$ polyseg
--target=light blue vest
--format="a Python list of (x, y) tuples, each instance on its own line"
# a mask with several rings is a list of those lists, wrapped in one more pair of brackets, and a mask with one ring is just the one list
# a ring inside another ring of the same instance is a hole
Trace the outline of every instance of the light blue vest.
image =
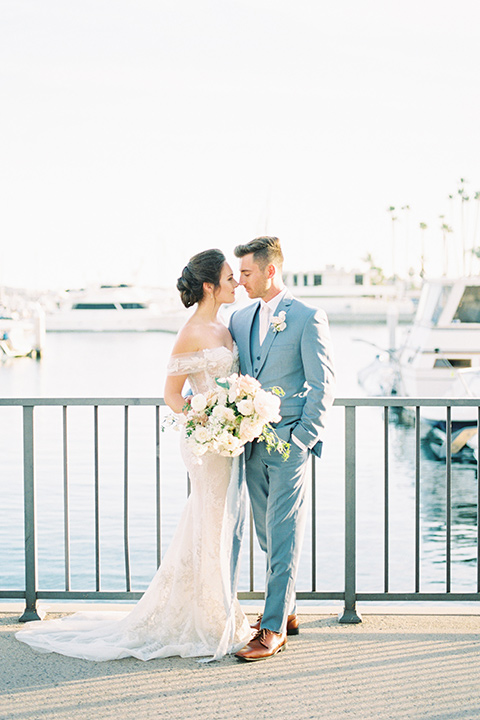
[(255, 376), (258, 372), (258, 365), (261, 355), (261, 347), (259, 339), (260, 319), (260, 304), (255, 314), (255, 315), (250, 336), (250, 352), (252, 364), (254, 370)]

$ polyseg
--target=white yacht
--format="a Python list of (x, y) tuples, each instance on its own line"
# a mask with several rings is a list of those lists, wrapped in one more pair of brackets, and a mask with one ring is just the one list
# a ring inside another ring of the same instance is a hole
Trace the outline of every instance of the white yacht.
[(332, 323), (355, 323), (360, 324), (385, 323), (388, 316), (394, 312), (399, 322), (411, 322), (415, 314), (418, 291), (407, 291), (405, 282), (400, 281), (390, 284), (372, 282), (370, 273), (357, 270), (350, 271), (328, 265), (321, 270), (288, 271), (284, 273), (284, 281), (295, 296), (309, 304), (324, 309)]
[[(380, 353), (368, 367), (360, 371), (358, 378), (360, 384), (369, 395), (386, 395), (395, 394), (408, 397), (466, 398), (480, 396), (480, 277), (463, 277), (456, 280), (442, 279), (428, 281), (424, 284), (415, 318), (398, 349)], [(476, 408), (464, 408), (452, 407), (453, 430), (456, 435), (464, 428), (472, 428), (460, 436), (467, 441), (474, 436), (478, 413)], [(441, 433), (445, 426), (445, 412), (435, 408), (422, 408), (422, 418), (427, 421)]]
[(47, 312), (46, 321), (46, 331), (64, 332), (81, 331), (87, 332), (126, 331), (170, 331), (175, 332), (186, 318), (185, 310), (175, 294), (167, 290), (149, 290), (124, 284), (118, 285), (104, 285), (77, 290), (67, 290), (57, 302), (56, 307)]

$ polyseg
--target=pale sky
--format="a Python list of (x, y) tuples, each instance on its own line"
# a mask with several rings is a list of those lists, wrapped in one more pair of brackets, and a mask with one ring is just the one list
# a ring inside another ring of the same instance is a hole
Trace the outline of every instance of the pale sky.
[[(460, 178), (466, 178), (469, 197), (480, 189), (480, 3), (476, 0), (399, 0), (308, 0), (0, 0), (0, 283), (21, 286), (66, 287), (98, 282), (131, 282), (171, 285), (192, 253), (211, 247), (222, 247), (234, 266), (233, 247), (263, 233), (278, 235), (283, 242), (287, 269), (321, 269), (326, 263), (355, 268), (368, 251), (388, 273), (392, 270), (392, 222), (386, 208), (396, 206), (396, 272), (419, 266), (420, 222), (426, 222), (427, 267), (432, 275), (442, 270), (442, 221), (454, 227), (447, 239), (458, 255), (461, 242), (460, 201), (449, 209), (448, 194), (456, 194)], [(480, 202), (465, 202), (464, 232), (470, 245)]]

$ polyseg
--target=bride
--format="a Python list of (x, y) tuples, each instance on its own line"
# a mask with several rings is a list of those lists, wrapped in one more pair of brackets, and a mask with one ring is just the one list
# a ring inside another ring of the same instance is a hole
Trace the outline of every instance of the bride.
[[(200, 463), (188, 449), (183, 435), (181, 441), (181, 453), (190, 477), (192, 490), (172, 541), (149, 587), (138, 603), (129, 613), (113, 612), (82, 612), (49, 621), (29, 622), (15, 637), (42, 652), (53, 652), (94, 661), (104, 661), (131, 656), (144, 660), (169, 656), (219, 658), (228, 653), (234, 653), (248, 642), (252, 631), (236, 597), (237, 569), (243, 523), (244, 487), (239, 469), (239, 460), (210, 453), (203, 456)], [(195, 311), (178, 335), (168, 364), (164, 398), (174, 413), (181, 413), (185, 403), (182, 393), (187, 380), (194, 394), (214, 388), (216, 377), (227, 375), (238, 368), (236, 349), (228, 329), (217, 317), (220, 305), (234, 302), (237, 283), (222, 251), (212, 249), (193, 256), (176, 283), (185, 307), (196, 305)]]

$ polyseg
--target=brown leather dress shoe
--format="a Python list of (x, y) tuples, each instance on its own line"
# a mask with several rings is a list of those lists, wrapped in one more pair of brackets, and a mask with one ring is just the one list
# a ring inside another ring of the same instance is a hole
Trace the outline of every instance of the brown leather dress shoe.
[(286, 649), (287, 645), (285, 634), (276, 633), (264, 628), (257, 632), (246, 646), (235, 654), (238, 659), (242, 661), (257, 661), (269, 658)]
[[(297, 635), (299, 634), (299, 622), (296, 613), (288, 616), (286, 628), (286, 633), (288, 636)], [(260, 630), (261, 621), (263, 616), (261, 613), (257, 618), (257, 622), (250, 627), (256, 630)]]

